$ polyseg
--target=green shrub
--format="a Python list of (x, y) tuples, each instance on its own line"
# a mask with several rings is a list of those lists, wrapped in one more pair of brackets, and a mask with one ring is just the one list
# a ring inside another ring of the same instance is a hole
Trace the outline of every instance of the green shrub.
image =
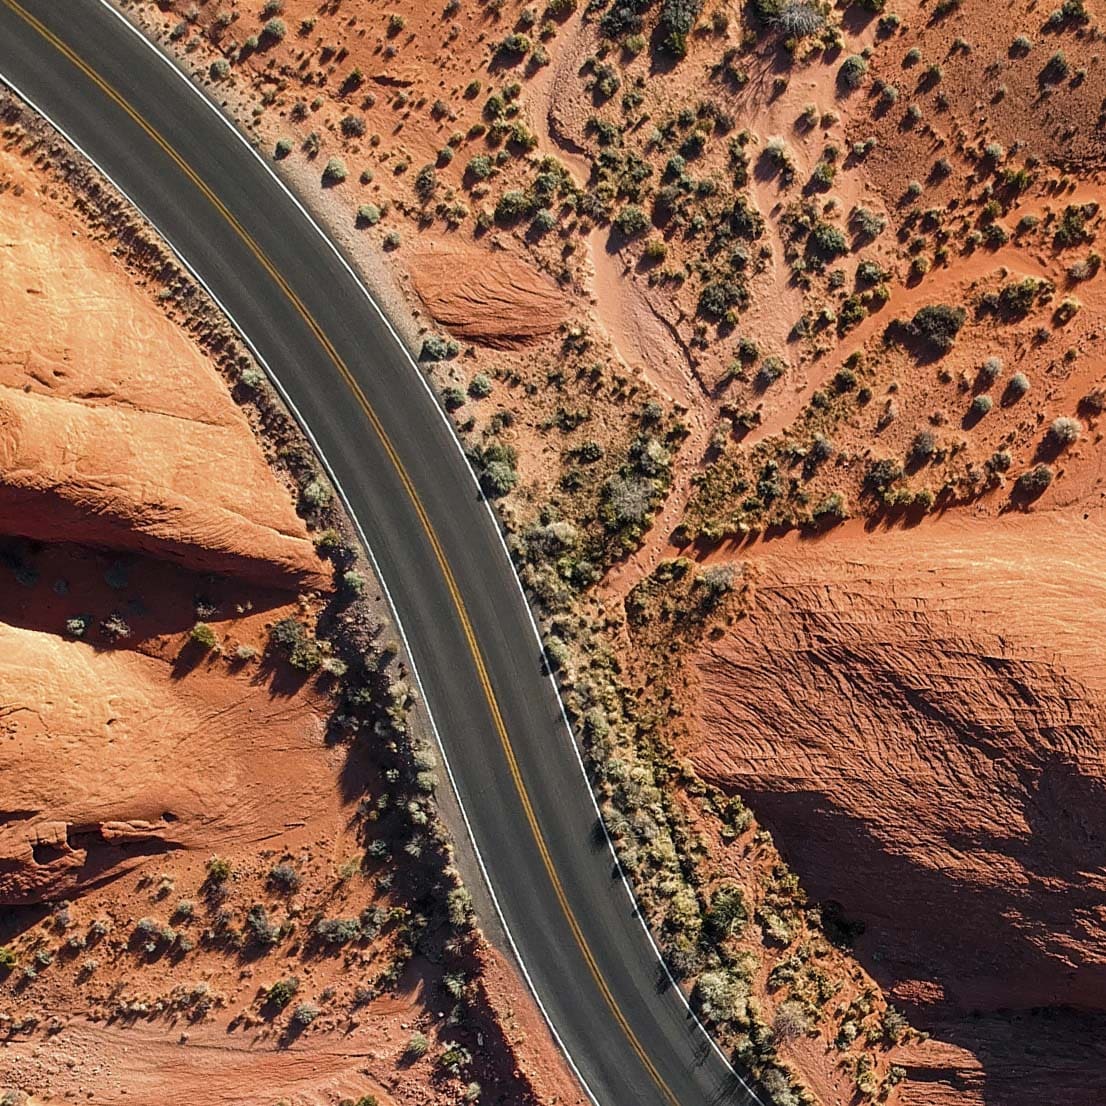
[(857, 53), (845, 58), (838, 71), (838, 78), (841, 84), (850, 89), (857, 89), (862, 82), (868, 70), (868, 61)]
[(714, 893), (704, 919), (705, 932), (715, 941), (721, 941), (739, 932), (748, 920), (748, 912), (743, 892), (737, 885), (729, 885), (721, 888)]
[(322, 174), (322, 182), (327, 185), (332, 185), (340, 183), (346, 179), (348, 172), (344, 161), (338, 157), (333, 157), (328, 160)]
[(974, 397), (969, 409), (969, 414), (972, 419), (976, 420), (980, 419), (991, 411), (993, 406), (993, 400), (989, 395), (981, 394)]
[(530, 196), (526, 192), (516, 189), (509, 190), (502, 195), (496, 205), (494, 216), (497, 222), (504, 224), (510, 224), (532, 213), (534, 206)]
[(636, 205), (630, 204), (623, 207), (614, 220), (614, 224), (619, 233), (628, 238), (644, 233), (651, 225), (649, 218), (643, 209)]
[(301, 1002), (296, 1007), (292, 1015), (291, 1022), (295, 1027), (300, 1029), (305, 1028), (318, 1018), (321, 1012), (318, 1006), (310, 1002)]
[(687, 50), (687, 41), (702, 11), (703, 0), (663, 0), (658, 26), (662, 49), (678, 58), (685, 57)]
[(261, 34), (262, 41), (273, 42), (279, 42), (285, 37), (287, 30), (284, 21), (278, 18), (271, 18), (264, 25)]
[(423, 341), (420, 353), (420, 360), (428, 362), (439, 362), (452, 359), (460, 353), (460, 346), (455, 340), (449, 337), (440, 335), (429, 335)]
[(914, 314), (910, 324), (911, 331), (920, 340), (940, 353), (945, 353), (951, 348), (966, 319), (966, 312), (963, 308), (942, 304), (926, 305)]
[(1018, 493), (1029, 498), (1035, 498), (1043, 493), (1049, 486), (1053, 479), (1053, 471), (1047, 464), (1041, 463), (1018, 477), (1015, 486)]
[(357, 208), (356, 225), (360, 227), (374, 226), (380, 222), (382, 215), (380, 208), (375, 203), (366, 203)]
[(91, 621), (91, 615), (77, 615), (66, 620), (65, 627), (66, 633), (73, 637), (80, 638), (84, 636)]
[(1056, 418), (1051, 424), (1047, 433), (1047, 437), (1051, 445), (1055, 448), (1064, 448), (1078, 440), (1083, 430), (1082, 423), (1077, 419), (1065, 416)]
[(322, 661), (322, 652), (304, 624), (292, 617), (286, 617), (275, 623), (269, 633), (269, 647), (285, 656), (293, 668), (306, 672), (317, 670)]
[(297, 977), (288, 977), (278, 980), (267, 988), (265, 995), (266, 1001), (280, 1011), (284, 1009), (298, 992), (300, 984)]
[(469, 384), (468, 389), (469, 395), (478, 399), (487, 397), (492, 392), (492, 383), (490, 379), (486, 374), (481, 373), (474, 376)]
[(208, 861), (206, 867), (206, 877), (208, 882), (216, 885), (224, 883), (229, 879), (232, 873), (232, 866), (228, 860), (214, 855)]
[(359, 938), (362, 934), (359, 920), (355, 918), (320, 918), (313, 927), (312, 932), (317, 939), (326, 945), (342, 945)]
[(840, 228), (825, 222), (817, 222), (811, 231), (808, 240), (811, 251), (819, 258), (823, 260), (830, 260), (848, 253), (848, 244), (845, 235)]
[(419, 1059), (426, 1055), (429, 1049), (429, 1040), (423, 1033), (415, 1031), (410, 1037), (405, 1050), (405, 1055), (413, 1059)]
[(217, 645), (217, 637), (211, 626), (204, 622), (196, 622), (191, 630), (189, 637), (191, 643), (205, 650), (212, 650)]

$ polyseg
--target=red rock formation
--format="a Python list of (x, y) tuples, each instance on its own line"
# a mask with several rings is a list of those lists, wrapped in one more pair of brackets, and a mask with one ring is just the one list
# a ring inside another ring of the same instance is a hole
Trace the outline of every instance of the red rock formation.
[[(952, 1021), (972, 1012), (1069, 1006), (1106, 1012), (1106, 691), (1103, 560), (1106, 519), (1101, 515), (1041, 515), (982, 526), (936, 526), (867, 538), (862, 549), (845, 541), (757, 554), (759, 577), (752, 616), (695, 658), (700, 680), (698, 743), (690, 752), (703, 775), (743, 794), (770, 828), (813, 897), (841, 901), (847, 914), (867, 924), (857, 950), (871, 973), (924, 1024)], [(955, 1023), (949, 1034), (971, 1047), (971, 1024)], [(992, 1041), (991, 1060), (1004, 1048)]]

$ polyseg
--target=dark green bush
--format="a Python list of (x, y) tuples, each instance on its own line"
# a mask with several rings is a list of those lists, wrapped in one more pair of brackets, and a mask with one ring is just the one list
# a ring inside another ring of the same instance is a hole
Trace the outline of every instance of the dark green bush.
[(966, 319), (966, 313), (963, 308), (942, 304), (926, 305), (914, 314), (910, 324), (910, 328), (914, 336), (940, 353), (947, 352), (952, 346)]

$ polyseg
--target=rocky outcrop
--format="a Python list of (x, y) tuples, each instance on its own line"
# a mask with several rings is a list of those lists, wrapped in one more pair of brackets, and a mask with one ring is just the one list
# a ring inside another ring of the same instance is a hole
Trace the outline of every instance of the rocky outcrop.
[(273, 696), (269, 688), (245, 673), (229, 678), (222, 670), (193, 672), (186, 681), (173, 681), (167, 662), (131, 651), (108, 651), (0, 622), (0, 685), (6, 689), (0, 712), (0, 774), (6, 782), (0, 820), (0, 904), (20, 904), (72, 896), (155, 855), (187, 848), (204, 854), (264, 838), (274, 826), (303, 816), (332, 771), (318, 751), (328, 703), (300, 693), (291, 698)]
[[(15, 188), (0, 195), (0, 311), (6, 322), (0, 341), (0, 532), (45, 540), (63, 540), (150, 554), (202, 571), (236, 574), (257, 582), (295, 587), (320, 585), (326, 577), (288, 492), (271, 470), (244, 414), (235, 404), (211, 362), (98, 245), (72, 235), (65, 223), (28, 193)], [(0, 163), (0, 172), (21, 173), (20, 166)]]
[(496, 348), (520, 346), (554, 332), (567, 316), (569, 303), (550, 279), (531, 266), (508, 253), (477, 249), (462, 251), (451, 249), (425, 250), (413, 258), (410, 267), (413, 286), (434, 320), (462, 338)]
[(936, 526), (884, 535), (757, 556), (759, 578), (751, 617), (698, 654), (698, 742), (689, 752), (704, 776), (743, 794), (769, 827), (813, 897), (841, 902), (847, 915), (867, 925), (857, 947), (867, 969), (924, 1024), (941, 1022), (970, 1047), (972, 1024), (955, 1022), (966, 1014), (1045, 1007), (1106, 1011), (1106, 697), (1103, 556), (1106, 521), (1100, 513), (1022, 517), (982, 526)]

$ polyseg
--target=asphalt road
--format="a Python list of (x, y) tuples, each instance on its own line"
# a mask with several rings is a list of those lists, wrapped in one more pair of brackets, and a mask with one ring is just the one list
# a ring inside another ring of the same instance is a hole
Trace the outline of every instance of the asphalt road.
[[(543, 672), (540, 647), (502, 542), (443, 419), (396, 337), (368, 303), (359, 285), (272, 176), (197, 95), (96, 0), (22, 0), (23, 7), (100, 77), (100, 85), (5, 0), (0, 0), (0, 72), (78, 142), (129, 195), (211, 289), (272, 369), (310, 430), (368, 538), (402, 623), (496, 899), (545, 1010), (589, 1090), (602, 1106), (677, 1106), (751, 1101), (665, 978), (597, 826), (595, 810), (552, 685)], [(102, 86), (107, 84), (131, 107), (132, 116)], [(162, 135), (174, 158), (137, 119)], [(375, 417), (354, 397), (359, 388)]]

